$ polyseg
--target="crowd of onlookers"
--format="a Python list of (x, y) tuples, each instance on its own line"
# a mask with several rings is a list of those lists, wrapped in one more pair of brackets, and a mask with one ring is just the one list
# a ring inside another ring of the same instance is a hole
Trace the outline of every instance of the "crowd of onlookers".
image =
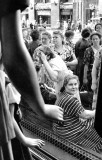
[[(60, 124), (54, 124), (54, 131), (58, 133), (59, 135), (63, 136), (67, 139), (71, 140), (76, 143), (81, 145), (86, 146), (98, 152), (102, 151), (102, 141), (97, 133), (94, 128), (94, 122), (96, 106), (98, 86), (100, 71), (101, 62), (102, 46), (102, 24), (98, 22), (95, 26), (94, 30), (89, 27), (84, 28), (81, 32), (81, 37), (74, 45), (72, 41), (74, 37), (75, 31), (67, 29), (64, 34), (59, 30), (53, 31), (52, 34), (43, 27), (41, 27), (38, 29), (32, 29), (28, 37), (27, 30), (23, 30), (24, 41), (35, 66), (38, 78), (39, 86), (45, 103), (50, 104), (56, 104), (63, 108), (64, 112), (64, 123)], [(95, 136), (97, 140), (93, 140)]]

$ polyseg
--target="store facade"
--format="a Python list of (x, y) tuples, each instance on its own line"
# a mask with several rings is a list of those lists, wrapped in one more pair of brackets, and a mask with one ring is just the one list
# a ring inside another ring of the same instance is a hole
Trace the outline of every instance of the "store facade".
[(73, 0), (69, 1), (71, 2), (65, 2), (65, 3), (57, 1), (52, 1), (49, 3), (36, 3), (35, 6), (35, 18), (39, 26), (40, 26), (44, 23), (48, 24), (46, 25), (52, 28), (57, 28), (61, 27), (61, 26), (65, 20), (68, 24), (69, 21), (72, 21), (73, 15)]

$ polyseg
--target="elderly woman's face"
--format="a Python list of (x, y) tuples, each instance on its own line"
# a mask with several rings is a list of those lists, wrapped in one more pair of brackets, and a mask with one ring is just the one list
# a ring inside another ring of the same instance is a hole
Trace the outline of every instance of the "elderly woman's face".
[(79, 85), (77, 79), (73, 78), (72, 80), (71, 78), (65, 88), (66, 92), (68, 92), (68, 93), (73, 95), (76, 94), (77, 90), (78, 92)]

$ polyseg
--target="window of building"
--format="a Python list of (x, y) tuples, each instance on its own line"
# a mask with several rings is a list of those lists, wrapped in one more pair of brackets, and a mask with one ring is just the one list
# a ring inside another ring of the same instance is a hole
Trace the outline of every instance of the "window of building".
[(45, 0), (45, 3), (50, 3), (52, 1), (50, 0)]

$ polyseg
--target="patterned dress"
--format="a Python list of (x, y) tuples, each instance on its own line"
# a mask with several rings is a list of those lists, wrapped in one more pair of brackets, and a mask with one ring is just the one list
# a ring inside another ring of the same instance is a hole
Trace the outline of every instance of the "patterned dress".
[(56, 102), (56, 106), (57, 105), (63, 108), (64, 112), (64, 121), (62, 125), (55, 124), (54, 122), (53, 127), (54, 132), (58, 134), (59, 136), (63, 137), (67, 140), (69, 140), (79, 145), (82, 145), (83, 147), (87, 147), (95, 151), (100, 152), (98, 151), (102, 150), (102, 140), (97, 133), (93, 126), (93, 124), (94, 120), (91, 118), (87, 120), (84, 120), (80, 119), (80, 115), (84, 110), (83, 106), (81, 104), (78, 100), (78, 99), (69, 94), (64, 91), (64, 92), (60, 94), (59, 98)]
[(73, 53), (72, 49), (69, 45), (69, 48), (67, 45), (63, 45), (63, 51), (62, 52), (58, 52), (55, 47), (54, 49), (55, 53), (59, 55), (60, 55), (60, 56), (65, 62), (70, 61), (74, 58), (72, 58)]
[(87, 86), (89, 91), (91, 91), (92, 79), (92, 74), (91, 76), (92, 72), (92, 69), (94, 61), (94, 54), (95, 54), (93, 49), (94, 48), (90, 47), (88, 48), (87, 48), (84, 55), (83, 64), (88, 66), (87, 76), (88, 82), (88, 86)]

